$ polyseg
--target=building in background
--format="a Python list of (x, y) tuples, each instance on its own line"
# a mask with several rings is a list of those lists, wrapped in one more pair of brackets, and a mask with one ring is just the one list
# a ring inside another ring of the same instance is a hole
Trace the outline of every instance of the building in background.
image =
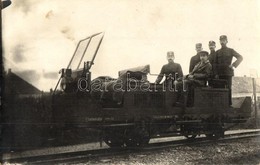
[(42, 92), (31, 84), (17, 75), (10, 70), (12, 69), (8, 69), (8, 71), (5, 77), (5, 94), (10, 95), (14, 95), (20, 97), (37, 97), (41, 96)]

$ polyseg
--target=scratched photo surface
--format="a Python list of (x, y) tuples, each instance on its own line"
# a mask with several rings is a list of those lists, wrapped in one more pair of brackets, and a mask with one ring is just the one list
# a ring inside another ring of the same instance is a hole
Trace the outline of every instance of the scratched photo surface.
[[(73, 99), (63, 102), (54, 102), (52, 97), (53, 91), (57, 91), (58, 95), (62, 92), (61, 88), (63, 68), (71, 68), (72, 70), (84, 67), (84, 62), (91, 61), (96, 53), (93, 63), (89, 63), (91, 67), (91, 80), (101, 76), (109, 76), (109, 81), (117, 79), (126, 69), (138, 67), (139, 71), (147, 72), (147, 80), (151, 83), (155, 83), (163, 65), (167, 64), (167, 52), (174, 52), (174, 62), (180, 64), (184, 75), (189, 74), (190, 58), (196, 54), (196, 44), (201, 42), (203, 51), (210, 52), (209, 41), (215, 41), (217, 50), (221, 48), (220, 35), (226, 35), (228, 41), (227, 46), (243, 56), (243, 60), (234, 71), (232, 94), (235, 97), (253, 96), (253, 89), (252, 78), (256, 78), (255, 84), (256, 88), (255, 92), (258, 97), (258, 118), (260, 103), (260, 81), (258, 77), (260, 73), (260, 1), (255, 0), (114, 0), (11, 0), (12, 3), (1, 11), (2, 21), (2, 56), (4, 67), (5, 84), (3, 101), (6, 109), (2, 111), (1, 118), (5, 125), (1, 127), (3, 136), (2, 145), (5, 150), (10, 150), (23, 148), (32, 149), (53, 146), (64, 146), (68, 148), (60, 148), (58, 152), (72, 149), (68, 146), (77, 143), (100, 141), (100, 132), (93, 131), (91, 135), (85, 133), (81, 129), (77, 130), (73, 129), (64, 131), (60, 129), (55, 129), (55, 120), (66, 118), (73, 120), (77, 123), (98, 121), (103, 119), (99, 117), (90, 117), (82, 109), (78, 111), (68, 106), (70, 101), (74, 103)], [(90, 101), (81, 100), (80, 104), (88, 106), (93, 109), (100, 108), (97, 112), (93, 112), (93, 116), (99, 113), (101, 106)], [(13, 153), (10, 157), (32, 156), (37, 152), (29, 151), (22, 154)], [(92, 39), (90, 45), (86, 39), (78, 45), (79, 41), (97, 33), (99, 34)], [(42, 154), (55, 154), (56, 150), (46, 150), (38, 151)], [(97, 97), (102, 101), (102, 94), (96, 92), (93, 97)], [(116, 105), (123, 102), (119, 100), (122, 96), (115, 97)], [(78, 146), (74, 151), (84, 150), (84, 146)], [(54, 106), (62, 106), (57, 112), (53, 111)], [(70, 60), (75, 52), (75, 58), (71, 63)], [(4, 157), (9, 160), (10, 154)], [(69, 111), (61, 111), (67, 107)], [(86, 53), (84, 47), (88, 47)], [(56, 134), (60, 133), (59, 139)], [(83, 52), (85, 56), (81, 59)], [(107, 120), (115, 119), (111, 117)]]

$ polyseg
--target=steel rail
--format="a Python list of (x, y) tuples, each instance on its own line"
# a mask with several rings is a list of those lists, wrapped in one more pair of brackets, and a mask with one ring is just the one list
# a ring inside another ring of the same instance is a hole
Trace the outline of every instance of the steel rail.
[(92, 150), (81, 151), (48, 155), (29, 157), (28, 157), (9, 159), (2, 160), (4, 164), (5, 163), (12, 163), (35, 164), (46, 164), (69, 163), (76, 163), (85, 162), (96, 158), (105, 157), (124, 155), (134, 153), (144, 152), (148, 152), (165, 149), (170, 148), (178, 147), (187, 145), (191, 145), (204, 144), (220, 142), (236, 140), (248, 138), (260, 137), (260, 131), (258, 130), (256, 131), (244, 132), (228, 134), (222, 139), (218, 139), (212, 140), (205, 137), (202, 137), (196, 138), (192, 140), (186, 139), (170, 141), (165, 142), (151, 143), (145, 147), (139, 148), (140, 147), (134, 148), (111, 148)]

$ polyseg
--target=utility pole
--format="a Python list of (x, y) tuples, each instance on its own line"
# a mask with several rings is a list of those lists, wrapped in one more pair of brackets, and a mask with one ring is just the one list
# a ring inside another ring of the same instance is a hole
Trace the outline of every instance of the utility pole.
[[(11, 0), (5, 0), (3, 1), (1, 0), (1, 4), (0, 19), (0, 29), (1, 27), (0, 34), (0, 49), (1, 53), (0, 58), (0, 90), (0, 140), (1, 138), (0, 144), (2, 147), (3, 143), (3, 123), (2, 125), (4, 118), (3, 102), (4, 88), (4, 73), (3, 56), (4, 51), (3, 53), (2, 31), (2, 10), (7, 7), (11, 4)], [(2, 150), (0, 148), (0, 154), (2, 154)]]
[(255, 125), (257, 129), (258, 127), (258, 121), (257, 118), (258, 120), (257, 110), (257, 106), (256, 91), (256, 82), (255, 78), (252, 78), (253, 84), (253, 91), (254, 103), (255, 117)]

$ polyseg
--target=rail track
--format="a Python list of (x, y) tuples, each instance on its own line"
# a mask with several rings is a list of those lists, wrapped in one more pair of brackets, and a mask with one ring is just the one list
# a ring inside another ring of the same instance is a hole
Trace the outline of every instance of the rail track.
[(211, 139), (204, 137), (199, 137), (192, 140), (185, 139), (169, 141), (166, 142), (162, 140), (158, 142), (151, 143), (145, 147), (139, 148), (109, 148), (90, 150), (80, 151), (74, 152), (62, 153), (47, 155), (43, 155), (31, 157), (13, 158), (3, 158), (2, 163), (11, 163), (34, 164), (50, 164), (69, 163), (67, 164), (74, 163), (81, 163), (86, 162), (90, 160), (102, 157), (109, 157), (117, 155), (125, 155), (133, 153), (140, 153), (153, 151), (170, 148), (178, 147), (188, 145), (207, 144), (219, 142), (225, 142), (237, 140), (241, 139), (259, 137), (260, 135), (260, 129), (255, 131), (245, 132), (227, 134), (222, 138), (217, 140), (215, 139)]

